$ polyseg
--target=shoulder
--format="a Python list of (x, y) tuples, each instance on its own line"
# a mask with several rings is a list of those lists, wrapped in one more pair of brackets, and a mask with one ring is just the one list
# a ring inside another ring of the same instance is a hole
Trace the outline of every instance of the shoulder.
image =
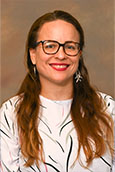
[(1, 105), (0, 112), (0, 117), (1, 121), (3, 118), (7, 119), (8, 118), (12, 120), (13, 120), (14, 117), (15, 119), (16, 108), (21, 99), (20, 96), (15, 96), (11, 98), (6, 101)]
[(4, 109), (8, 110), (15, 109), (17, 106), (21, 99), (21, 97), (17, 95), (17, 96), (12, 97), (6, 101), (2, 104), (0, 109)]
[(115, 120), (115, 101), (110, 95), (103, 93), (99, 92), (99, 94), (103, 100), (105, 104), (106, 108), (106, 110)]
[(17, 115), (16, 111), (16, 108), (18, 104), (20, 101), (20, 96), (15, 96), (3, 103), (0, 109), (0, 131), (1, 137), (5, 140), (9, 138), (11, 138), (15, 140), (16, 138), (17, 140), (18, 132), (17, 122), (16, 113)]

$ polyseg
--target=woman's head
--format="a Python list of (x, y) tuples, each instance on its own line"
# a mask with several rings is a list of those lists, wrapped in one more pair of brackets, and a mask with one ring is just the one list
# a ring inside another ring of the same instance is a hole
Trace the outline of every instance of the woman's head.
[[(84, 36), (83, 31), (79, 23), (73, 16), (66, 12), (62, 11), (55, 11), (51, 13), (48, 13), (42, 16), (36, 20), (33, 24), (31, 28), (28, 36), (26, 48), (26, 52), (27, 66), (29, 70), (29, 73), (33, 76), (34, 76), (33, 69), (34, 66), (33, 65), (31, 61), (30, 54), (29, 50), (32, 48), (33, 50), (35, 47), (35, 45), (37, 41), (39, 38), (39, 32), (43, 25), (46, 23), (58, 20), (58, 19), (61, 20), (65, 21), (73, 25), (79, 34), (80, 41), (79, 39), (80, 46), (80, 50), (82, 50), (84, 45)], [(83, 60), (81, 59), (80, 59), (81, 61)]]

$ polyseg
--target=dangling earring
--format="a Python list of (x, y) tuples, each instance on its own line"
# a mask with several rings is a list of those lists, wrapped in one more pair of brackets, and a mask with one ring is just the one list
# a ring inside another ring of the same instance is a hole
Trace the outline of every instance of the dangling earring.
[(82, 81), (83, 77), (81, 75), (80, 71), (78, 69), (77, 72), (75, 74), (75, 82), (77, 83)]
[(35, 77), (37, 76), (37, 71), (36, 66), (35, 64), (33, 68)]

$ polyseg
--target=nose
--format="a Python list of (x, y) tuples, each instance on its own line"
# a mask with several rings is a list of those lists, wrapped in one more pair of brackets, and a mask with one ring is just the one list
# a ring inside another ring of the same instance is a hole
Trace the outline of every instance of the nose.
[(66, 55), (64, 51), (63, 46), (60, 46), (60, 47), (57, 53), (56, 52), (56, 56), (58, 59), (62, 59), (61, 60), (66, 58)]

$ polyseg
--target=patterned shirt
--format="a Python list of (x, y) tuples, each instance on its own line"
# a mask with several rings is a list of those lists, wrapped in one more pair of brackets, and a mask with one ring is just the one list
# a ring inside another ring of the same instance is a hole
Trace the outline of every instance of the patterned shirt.
[[(71, 118), (70, 111), (72, 99), (60, 101), (54, 101), (41, 96), (40, 97), (41, 102), (40, 106), (39, 117), (39, 124), (38, 129), (41, 137), (43, 141), (43, 146), (45, 158), (45, 163), (41, 163), (39, 169), (35, 163), (29, 167), (24, 166), (26, 159), (22, 156), (20, 148), (20, 144), (17, 125), (16, 118), (16, 113), (15, 109), (19, 101), (19, 97), (15, 96), (3, 104), (0, 111), (0, 118), (1, 118), (0, 122), (1, 142), (0, 144), (1, 148), (1, 164), (0, 166), (1, 172), (109, 172), (113, 172), (115, 168), (109, 151), (108, 149), (102, 157), (94, 159), (90, 166), (86, 169), (82, 167), (77, 160), (73, 166), (72, 165), (76, 158), (78, 147), (78, 141), (76, 132)], [(113, 118), (115, 121), (115, 104), (113, 98), (105, 94), (101, 93), (102, 97), (106, 103), (107, 108), (106, 110)], [(80, 158), (84, 164), (85, 162), (85, 156), (82, 148), (80, 154)]]

